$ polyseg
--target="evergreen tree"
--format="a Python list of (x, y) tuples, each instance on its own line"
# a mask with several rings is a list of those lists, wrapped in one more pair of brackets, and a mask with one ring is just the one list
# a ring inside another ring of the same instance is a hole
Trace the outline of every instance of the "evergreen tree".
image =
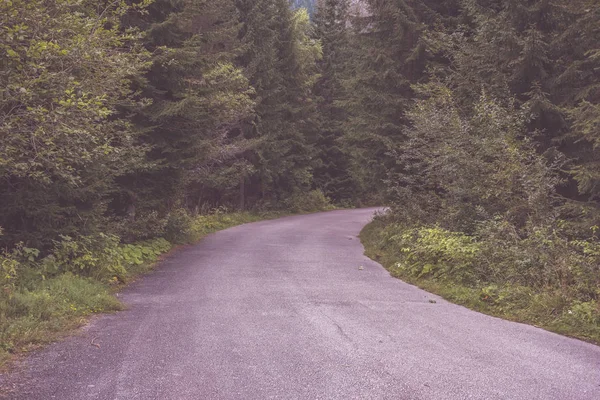
[(347, 90), (350, 94), (344, 104), (349, 116), (345, 128), (346, 133), (344, 141), (354, 160), (353, 175), (365, 192), (379, 192), (388, 170), (395, 167), (394, 159), (390, 155), (404, 139), (403, 129), (407, 121), (404, 115), (413, 95), (411, 84), (417, 81), (422, 76), (424, 65), (424, 47), (420, 40), (421, 24), (413, 9), (403, 0), (371, 0), (367, 2), (368, 8), (351, 19), (353, 34), (352, 53), (350, 57), (352, 61), (345, 84)]
[(355, 184), (351, 175), (351, 160), (349, 155), (343, 148), (341, 139), (344, 135), (344, 124), (349, 117), (341, 105), (348, 94), (344, 91), (343, 82), (347, 73), (349, 58), (350, 34), (348, 30), (349, 14), (349, 0), (324, 0), (318, 4), (314, 21), (316, 28), (316, 35), (321, 40), (323, 51), (323, 57), (319, 64), (320, 75), (315, 87), (315, 93), (318, 99), (318, 106), (320, 121), (319, 137), (315, 145), (317, 150), (316, 158), (320, 162), (315, 169), (314, 176), (315, 185), (319, 188), (329, 197), (337, 202), (350, 201), (359, 197), (358, 189)]
[[(124, 190), (117, 204), (123, 210), (136, 205), (145, 212), (158, 211), (164, 214), (177, 207), (195, 208), (206, 202), (219, 202), (223, 195), (222, 191), (231, 190), (238, 185), (241, 166), (235, 161), (248, 145), (237, 133), (242, 122), (252, 115), (253, 104), (250, 98), (253, 92), (242, 72), (232, 63), (239, 50), (237, 11), (232, 1), (180, 0), (158, 0), (153, 3), (144, 19), (130, 22), (146, 30), (146, 46), (154, 55), (152, 68), (141, 80), (141, 95), (152, 100), (146, 107), (135, 110), (134, 120), (142, 130), (144, 143), (150, 145), (149, 160), (152, 164), (148, 170), (128, 177), (123, 183)], [(215, 191), (215, 181), (220, 185)]]
[[(469, 0), (465, 2), (464, 17), (470, 24), (471, 30), (454, 36), (457, 40), (449, 56), (454, 62), (455, 72), (451, 77), (453, 86), (465, 101), (475, 101), (482, 89), (506, 99), (516, 96), (517, 100), (522, 103), (537, 96), (538, 101), (542, 99), (539, 94), (548, 92), (552, 70), (549, 51), (551, 42), (556, 34), (556, 27), (560, 21), (559, 8), (554, 4), (545, 0), (534, 0), (523, 2), (509, 0), (487, 1)], [(546, 133), (556, 136), (564, 126), (556, 126), (552, 133)], [(553, 111), (549, 109), (536, 108), (540, 113)], [(538, 117), (545, 118), (539, 113)]]
[(578, 184), (579, 192), (584, 195), (589, 196), (596, 206), (600, 203), (600, 23), (600, 3), (593, 1), (582, 0), (567, 3), (574, 23), (569, 24), (568, 29), (561, 35), (556, 47), (559, 54), (563, 71), (556, 79), (556, 92), (560, 94), (572, 127), (569, 133), (567, 154), (575, 159), (575, 164), (572, 170), (574, 177)]
[(439, 76), (448, 79), (464, 112), (469, 113), (473, 108), (473, 100), (482, 89), (506, 101), (513, 98), (515, 108), (528, 110), (527, 135), (532, 136), (539, 145), (538, 151), (554, 159), (564, 154), (571, 163), (566, 167), (565, 182), (560, 189), (561, 194), (572, 200), (563, 207), (565, 217), (572, 220), (581, 217), (590, 221), (584, 225), (595, 225), (598, 221), (598, 204), (595, 200), (598, 158), (593, 132), (597, 101), (597, 76), (593, 71), (598, 59), (595, 55), (598, 39), (598, 6), (595, 2), (558, 0), (531, 0), (523, 2), (508, 0), (486, 1), (469, 0), (464, 3), (464, 17), (470, 27), (466, 32), (446, 36), (442, 39), (453, 44), (447, 47), (452, 68), (445, 69)]
[(295, 192), (311, 188), (313, 150), (311, 144), (316, 133), (316, 110), (312, 90), (316, 77), (316, 62), (321, 56), (320, 44), (311, 37), (311, 26), (308, 15), (303, 9), (292, 12), (286, 0), (239, 1), (243, 24), (243, 39), (245, 51), (240, 60), (256, 92), (256, 120), (246, 127), (245, 133), (248, 138), (257, 138), (261, 143), (246, 156), (253, 164), (256, 172), (250, 177), (249, 196), (255, 200), (278, 202)]

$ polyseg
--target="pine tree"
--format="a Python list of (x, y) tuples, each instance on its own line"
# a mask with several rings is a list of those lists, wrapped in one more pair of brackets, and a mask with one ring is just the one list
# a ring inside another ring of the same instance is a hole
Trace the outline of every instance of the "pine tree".
[(424, 67), (424, 45), (420, 40), (421, 24), (413, 9), (403, 0), (372, 0), (367, 3), (369, 9), (351, 19), (353, 34), (352, 53), (349, 58), (353, 59), (345, 85), (349, 95), (344, 105), (350, 117), (345, 125), (346, 134), (344, 138), (345, 145), (352, 154), (354, 160), (353, 175), (365, 192), (378, 192), (390, 169), (395, 168), (395, 162), (390, 155), (404, 139), (403, 129), (407, 122), (404, 114), (408, 108), (413, 94), (411, 87), (422, 75)]
[(292, 12), (286, 0), (239, 1), (243, 24), (242, 32), (245, 51), (239, 59), (256, 91), (256, 120), (246, 127), (246, 137), (259, 139), (260, 144), (246, 156), (253, 164), (256, 172), (249, 179), (248, 195), (254, 200), (277, 203), (294, 192), (309, 189), (312, 183), (313, 150), (311, 144), (316, 133), (316, 111), (312, 91), (316, 75), (316, 62), (321, 56), (320, 44), (310, 36), (311, 27), (308, 15), (303, 9)]
[(468, 0), (465, 4), (464, 19), (470, 22), (471, 32), (445, 37), (450, 41), (454, 39), (454, 46), (450, 49), (448, 58), (452, 60), (452, 70), (448, 79), (462, 105), (463, 112), (472, 112), (473, 100), (482, 89), (505, 101), (514, 100), (515, 108), (528, 110), (529, 120), (527, 127), (528, 135), (534, 137), (539, 151), (551, 158), (561, 157), (562, 152), (571, 163), (565, 167), (565, 182), (559, 192), (574, 202), (567, 202), (565, 217), (571, 219), (581, 216), (595, 224), (598, 205), (594, 200), (599, 175), (597, 150), (594, 134), (597, 125), (598, 78), (594, 68), (598, 65), (597, 48), (598, 38), (598, 6), (595, 1), (539, 0), (519, 1), (509, 0), (487, 1)]
[(252, 90), (242, 71), (232, 63), (240, 46), (238, 38), (239, 27), (237, 10), (232, 1), (224, 0), (217, 2), (202, 0), (157, 0), (150, 8), (144, 20), (131, 22), (146, 29), (146, 46), (154, 55), (152, 68), (141, 80), (141, 95), (153, 101), (145, 107), (137, 110), (133, 119), (143, 131), (144, 142), (150, 146), (149, 160), (152, 164), (148, 170), (131, 176), (123, 182), (124, 191), (117, 206), (123, 209), (134, 204), (146, 212), (158, 211), (164, 214), (177, 207), (195, 208), (206, 202), (220, 201), (224, 190), (233, 191), (238, 184), (241, 166), (235, 160), (249, 145), (236, 133), (244, 120), (252, 115)]
[(517, 107), (524, 106), (530, 110), (531, 120), (529, 126), (529, 132), (537, 131), (538, 140), (543, 151), (552, 148), (568, 128), (565, 116), (559, 107), (561, 102), (560, 95), (555, 89), (556, 77), (560, 72), (561, 64), (557, 62), (553, 49), (561, 32), (570, 22), (570, 17), (558, 1), (539, 0), (517, 1), (511, 0), (485, 1), (469, 0), (465, 2), (464, 17), (471, 27), (470, 31), (447, 37), (449, 41), (458, 38), (450, 52), (449, 58), (453, 60), (453, 72), (450, 78), (452, 88), (456, 90), (465, 109), (469, 109), (482, 90), (504, 100), (515, 99)]
[(347, 202), (358, 198), (360, 194), (351, 175), (351, 162), (349, 154), (344, 150), (340, 139), (344, 136), (343, 124), (349, 118), (341, 104), (347, 95), (342, 84), (348, 69), (350, 39), (348, 30), (349, 14), (349, 2), (345, 0), (325, 0), (318, 4), (314, 20), (317, 36), (321, 41), (323, 49), (323, 57), (319, 64), (320, 75), (315, 87), (315, 93), (318, 99), (318, 107), (320, 119), (319, 137), (316, 143), (318, 165), (315, 169), (314, 176), (315, 185), (324, 192), (324, 194), (337, 202)]
[(575, 159), (575, 164), (572, 171), (580, 193), (586, 196), (595, 203), (596, 209), (600, 203), (600, 23), (600, 4), (594, 1), (582, 0), (568, 3), (573, 22), (568, 27), (557, 42), (556, 47), (560, 55), (560, 63), (563, 67), (563, 71), (556, 79), (557, 86), (555, 90), (562, 95), (562, 100), (571, 124), (571, 129), (569, 133), (568, 147), (565, 151), (569, 156)]

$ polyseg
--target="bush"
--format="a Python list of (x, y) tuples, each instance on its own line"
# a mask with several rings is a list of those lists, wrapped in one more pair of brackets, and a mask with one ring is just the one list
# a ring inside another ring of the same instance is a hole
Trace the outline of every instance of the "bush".
[(119, 221), (109, 228), (111, 232), (115, 232), (124, 242), (129, 243), (164, 236), (165, 231), (168, 220), (160, 216), (158, 212), (154, 211), (144, 214), (137, 214), (135, 220)]
[[(394, 235), (395, 229), (389, 229), (387, 241), (399, 249), (400, 260), (396, 263), (396, 267), (415, 277), (422, 277), (426, 276), (438, 279), (470, 284), (476, 281), (477, 275), (476, 261), (480, 251), (480, 246), (474, 238), (460, 233), (446, 231), (438, 227), (424, 227), (402, 231)], [(397, 229), (398, 225), (393, 227)]]
[(361, 235), (368, 253), (383, 262), (393, 275), (440, 294), (451, 300), (488, 313), (539, 325), (554, 331), (600, 342), (600, 245), (594, 237), (585, 241), (575, 241), (566, 239), (559, 229), (546, 226), (529, 227), (525, 236), (519, 235), (517, 229), (506, 220), (496, 219), (479, 225), (476, 235), (468, 235), (458, 232), (453, 232), (437, 227), (407, 227), (394, 221), (390, 216), (382, 216), (366, 227)]
[[(119, 247), (119, 255), (126, 270), (126, 277), (128, 278), (144, 271), (144, 266), (149, 267), (157, 260), (160, 255), (165, 253), (172, 248), (172, 244), (164, 238), (158, 238), (134, 244), (126, 244)], [(112, 277), (112, 283), (115, 279), (123, 281), (118, 277)]]
[(62, 241), (55, 241), (52, 253), (41, 261), (41, 270), (44, 276), (53, 276), (67, 272), (93, 278), (100, 281), (108, 281), (114, 278), (125, 282), (127, 273), (120, 249), (120, 238), (114, 235), (98, 234), (90, 236), (81, 236), (76, 240), (67, 236), (62, 236)]
[[(539, 226), (531, 227), (525, 232), (520, 233), (508, 221), (497, 219), (480, 224), (477, 234), (481, 247), (480, 265), (484, 266), (484, 275), (487, 281), (532, 287), (541, 289), (554, 288), (563, 292), (566, 297), (574, 296), (585, 301), (597, 298), (600, 285), (600, 245), (594, 237), (587, 240), (569, 240), (559, 228), (551, 226)], [(561, 226), (560, 220), (554, 225)]]
[(192, 235), (194, 220), (187, 210), (182, 208), (180, 208), (173, 211), (168, 215), (164, 231), (164, 237), (171, 242), (180, 244), (189, 243), (192, 239)]
[(144, 264), (150, 264), (157, 260), (158, 256), (171, 248), (172, 244), (165, 239), (159, 238), (133, 244), (120, 244), (119, 237), (112, 235), (99, 234), (90, 236), (83, 236), (76, 240), (67, 236), (63, 236), (61, 241), (54, 241), (54, 247), (50, 254), (40, 259), (38, 250), (19, 246), (11, 252), (0, 256), (0, 266), (2, 270), (0, 285), (7, 294), (15, 287), (31, 288), (40, 280), (45, 280), (66, 273), (92, 278), (98, 281), (106, 283), (126, 282), (131, 275), (136, 273), (133, 269)]
[(324, 211), (334, 209), (330, 199), (325, 196), (321, 190), (314, 190), (307, 192), (299, 192), (293, 195), (284, 201), (284, 204), (287, 210), (294, 213)]
[(19, 259), (25, 251), (29, 249), (23, 247), (22, 244), (18, 244), (16, 248), (11, 252), (6, 252), (0, 255), (0, 289), (5, 293), (10, 293), (13, 289), (22, 267)]

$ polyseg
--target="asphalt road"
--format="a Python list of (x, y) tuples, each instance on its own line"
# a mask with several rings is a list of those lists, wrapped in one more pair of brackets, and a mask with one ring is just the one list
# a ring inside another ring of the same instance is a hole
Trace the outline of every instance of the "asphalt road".
[(130, 308), (124, 312), (97, 318), (79, 334), (30, 357), (18, 373), (0, 378), (0, 385), (15, 391), (6, 395), (14, 399), (120, 399), (160, 400), (177, 399), (493, 399), (550, 399), (569, 400), (600, 399), (600, 347), (531, 327), (486, 316), (457, 306), (391, 277), (380, 265), (367, 259), (356, 236), (373, 215), (373, 209), (330, 212), (250, 224), (217, 233), (167, 259), (158, 270), (120, 294)]

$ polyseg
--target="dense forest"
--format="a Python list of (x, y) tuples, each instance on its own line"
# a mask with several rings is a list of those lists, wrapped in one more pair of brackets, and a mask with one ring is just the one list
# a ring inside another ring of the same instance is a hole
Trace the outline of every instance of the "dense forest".
[(0, 328), (7, 330), (9, 316), (28, 310), (24, 294), (40, 289), (39, 283), (70, 274), (105, 281), (124, 280), (125, 265), (190, 240), (204, 217), (216, 211), (309, 211), (335, 206), (387, 205), (391, 210), (367, 230), (371, 252), (385, 259), (394, 274), (406, 279), (454, 286), (453, 299), (533, 322), (524, 315), (536, 310), (540, 324), (595, 339), (600, 339), (600, 243), (596, 235), (600, 223), (600, 4), (597, 0), (328, 0), (290, 3), (315, 9), (293, 8), (288, 0), (11, 0), (0, 2), (0, 225), (2, 305), (0, 309)]

